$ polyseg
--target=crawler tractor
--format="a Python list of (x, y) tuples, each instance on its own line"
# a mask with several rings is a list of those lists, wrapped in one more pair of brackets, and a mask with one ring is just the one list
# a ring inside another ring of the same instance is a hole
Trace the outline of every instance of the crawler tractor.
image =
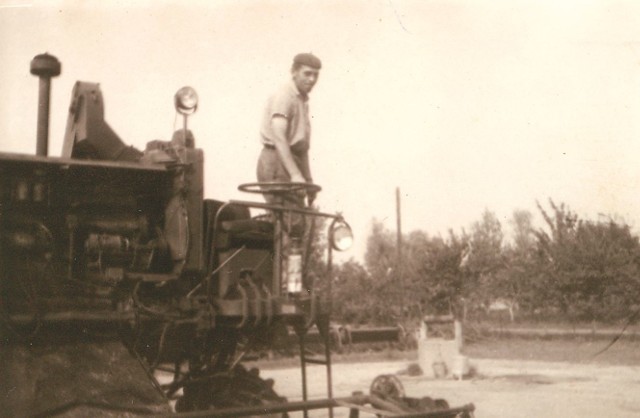
[[(105, 121), (102, 94), (98, 84), (77, 81), (73, 90), (61, 157), (48, 157), (49, 88), (51, 78), (60, 74), (61, 65), (55, 57), (44, 53), (31, 60), (31, 73), (41, 78), (36, 155), (0, 154), (0, 417), (93, 416), (159, 416), (200, 417), (285, 416), (291, 412), (324, 408), (331, 417), (336, 407), (349, 405), (351, 416), (357, 416), (360, 409), (375, 410), (379, 416), (471, 416), (473, 405), (453, 409), (444, 404), (404, 398), (391, 378), (377, 383), (375, 393), (337, 399), (332, 394), (329, 334), (330, 280), (323, 293), (316, 291), (324, 276), (313, 281), (305, 245), (288, 238), (288, 221), (294, 216), (328, 220), (327, 273), (330, 278), (333, 251), (346, 249), (352, 242), (351, 230), (341, 215), (251, 201), (219, 201), (203, 198), (204, 157), (188, 127), (189, 116), (197, 110), (198, 98), (192, 87), (181, 88), (173, 98), (183, 122), (170, 141), (150, 141), (142, 151), (125, 144)], [(241, 361), (290, 335), (296, 335), (301, 355), (302, 401), (288, 402), (274, 391), (272, 381), (261, 379), (257, 370), (245, 368)], [(301, 183), (247, 183), (238, 187), (247, 193), (281, 195), (321, 190), (318, 185)], [(308, 401), (305, 370), (308, 363), (326, 365), (328, 398)], [(311, 356), (305, 342), (310, 328), (317, 328), (325, 347), (321, 355)]]

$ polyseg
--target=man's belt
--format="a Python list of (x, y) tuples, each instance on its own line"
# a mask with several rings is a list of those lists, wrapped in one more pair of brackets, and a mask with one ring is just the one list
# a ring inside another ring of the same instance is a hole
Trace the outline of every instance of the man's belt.
[[(295, 146), (300, 143), (293, 144), (295, 145), (290, 146), (291, 153), (297, 156), (302, 156), (308, 150), (308, 146), (302, 149), (300, 149), (302, 148)], [(276, 150), (276, 149), (275, 145), (264, 143), (263, 144), (264, 148), (271, 150)]]

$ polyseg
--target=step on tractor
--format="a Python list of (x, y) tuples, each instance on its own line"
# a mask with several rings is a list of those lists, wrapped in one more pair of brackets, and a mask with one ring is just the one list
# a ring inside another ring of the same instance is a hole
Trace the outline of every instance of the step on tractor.
[[(187, 124), (198, 106), (198, 96), (192, 87), (179, 88), (173, 102), (182, 123), (169, 141), (152, 140), (143, 151), (125, 144), (105, 120), (103, 97), (98, 83), (77, 82), (73, 89), (61, 157), (48, 156), (50, 80), (61, 73), (61, 64), (53, 55), (41, 54), (31, 60), (31, 73), (39, 78), (36, 155), (0, 153), (0, 389), (0, 417), (168, 416), (189, 417), (289, 416), (319, 409), (332, 417), (336, 408), (347, 408), (352, 418), (363, 412), (379, 416), (414, 417), (467, 417), (473, 415), (473, 404), (453, 409), (443, 400), (405, 398), (399, 380), (380, 376), (369, 394), (355, 393), (347, 397), (335, 397), (332, 388), (330, 335), (332, 252), (346, 250), (352, 243), (352, 231), (343, 216), (314, 209), (263, 203), (266, 199), (223, 201), (204, 198), (204, 156)], [(291, 335), (296, 335), (302, 377), (301, 400), (289, 401), (275, 392), (273, 382), (242, 363), (256, 353), (264, 352)], [(242, 192), (279, 197), (321, 191), (318, 185), (303, 183), (248, 183), (238, 186)], [(306, 366), (320, 363), (326, 368), (327, 398), (308, 400)], [(321, 274), (308, 269), (310, 248), (304, 241), (326, 238), (326, 265)], [(302, 217), (307, 225), (326, 225), (327, 231), (312, 238), (314, 227), (309, 227), (301, 242), (290, 237), (292, 217)], [(312, 329), (324, 344), (319, 354), (311, 355), (306, 338)]]

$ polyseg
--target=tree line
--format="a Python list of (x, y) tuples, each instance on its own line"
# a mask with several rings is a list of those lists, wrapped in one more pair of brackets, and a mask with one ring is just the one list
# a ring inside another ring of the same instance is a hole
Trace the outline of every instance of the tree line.
[(414, 231), (402, 237), (402, 251), (398, 253), (396, 233), (386, 229), (381, 222), (373, 221), (363, 264), (352, 259), (335, 268), (332, 275), (333, 313), (337, 321), (356, 324), (394, 324), (412, 322), (428, 314), (452, 314), (461, 319), (475, 319), (486, 317), (488, 311), (498, 303), (520, 318), (561, 321), (595, 321), (614, 322), (631, 318), (640, 308), (640, 241), (625, 222), (612, 219), (582, 220), (566, 206), (549, 200), (548, 206), (536, 205), (544, 221), (542, 227), (533, 227), (531, 211), (516, 210), (509, 221), (513, 232), (507, 241), (500, 220), (488, 209), (469, 229), (456, 233), (451, 229), (446, 236), (429, 236), (425, 231)]

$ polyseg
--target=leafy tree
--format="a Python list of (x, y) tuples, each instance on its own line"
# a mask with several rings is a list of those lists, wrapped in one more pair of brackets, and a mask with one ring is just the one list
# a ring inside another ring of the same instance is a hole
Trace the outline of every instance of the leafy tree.
[(503, 251), (503, 243), (504, 237), (501, 224), (496, 215), (488, 210), (485, 210), (480, 221), (476, 222), (472, 225), (469, 241), (469, 247), (468, 260), (465, 264), (465, 288), (462, 294), (475, 304), (488, 305), (495, 298), (509, 296), (506, 287), (509, 278), (505, 274), (506, 261)]
[(367, 240), (367, 247), (365, 257), (365, 265), (367, 270), (375, 279), (381, 279), (388, 276), (391, 271), (395, 266), (396, 262), (396, 246), (395, 237), (391, 232), (387, 230), (381, 222), (374, 220), (372, 226), (371, 233)]
[(333, 316), (340, 322), (355, 324), (364, 324), (371, 323), (371, 320), (379, 315), (379, 309), (382, 305), (376, 296), (370, 294), (371, 277), (361, 264), (353, 260), (349, 260), (335, 269), (333, 277)]
[(432, 237), (421, 231), (415, 231), (403, 237), (402, 259), (398, 264), (396, 236), (375, 219), (368, 240), (364, 266), (352, 260), (335, 269), (333, 276), (336, 315), (341, 321), (372, 324), (395, 324), (414, 320), (426, 314), (454, 314), (463, 318), (477, 306), (486, 306), (497, 299), (516, 302), (525, 313), (554, 315), (573, 320), (617, 320), (629, 317), (637, 307), (640, 294), (640, 242), (624, 222), (611, 220), (598, 222), (582, 220), (563, 204), (557, 205), (550, 199), (548, 208), (538, 207), (544, 221), (544, 228), (533, 229), (532, 216), (528, 211), (516, 210), (510, 220), (513, 232), (512, 239), (506, 243), (500, 221), (492, 212), (485, 210), (480, 220), (472, 224), (468, 234), (463, 230), (459, 235), (450, 230), (446, 237)]
[(629, 314), (629, 307), (637, 301), (640, 294), (640, 245), (637, 237), (633, 236), (628, 225), (621, 225), (613, 221), (603, 222), (583, 221), (563, 205), (558, 206), (551, 200), (550, 203), (553, 213), (549, 214), (539, 205), (540, 209), (549, 231), (539, 230), (536, 234), (538, 241), (538, 271), (546, 276), (540, 281), (544, 283), (538, 296), (540, 300), (558, 309), (569, 318), (575, 320), (618, 319)]
[(533, 216), (530, 211), (522, 210), (515, 210), (512, 215), (511, 224), (513, 232), (513, 245), (511, 246), (514, 254), (525, 257), (529, 256), (531, 252), (534, 248), (536, 243), (532, 221)]
[(536, 272), (537, 265), (535, 260), (536, 248), (536, 239), (532, 223), (532, 215), (529, 211), (521, 210), (514, 210), (511, 221), (513, 233), (512, 244), (505, 249), (505, 257), (508, 261), (501, 295), (527, 312), (534, 311), (536, 304), (536, 282), (539, 276)]
[(367, 241), (367, 250), (365, 256), (365, 266), (372, 278), (368, 289), (369, 293), (380, 305), (374, 315), (376, 322), (391, 324), (400, 322), (402, 318), (402, 308), (404, 295), (402, 291), (403, 275), (403, 269), (398, 267), (396, 239), (396, 235), (385, 228), (381, 222), (374, 220), (372, 226), (371, 234)]
[(472, 292), (466, 287), (462, 266), (462, 260), (464, 251), (468, 246), (466, 237), (458, 237), (452, 230), (446, 240), (439, 236), (428, 241), (426, 256), (417, 270), (418, 276), (421, 280), (422, 292), (416, 292), (420, 297), (421, 312), (428, 314), (443, 314), (456, 313), (461, 317), (465, 298)]

